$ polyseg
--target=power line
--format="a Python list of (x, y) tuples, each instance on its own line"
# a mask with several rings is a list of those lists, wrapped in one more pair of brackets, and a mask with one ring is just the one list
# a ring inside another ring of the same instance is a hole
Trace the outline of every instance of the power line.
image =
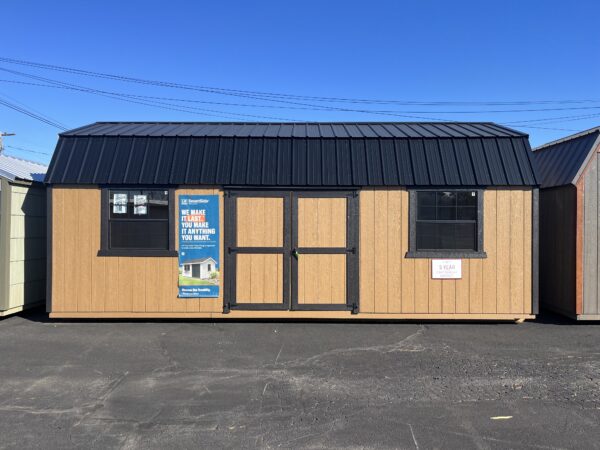
[[(293, 119), (236, 113), (226, 111), (210, 110), (167, 103), (152, 99), (168, 99), (172, 101), (179, 101), (204, 102), (199, 100), (178, 99), (113, 92), (89, 88), (7, 69), (0, 69), (15, 74), (52, 83), (52, 86), (44, 85), (46, 87), (58, 87), (86, 92), (123, 101), (170, 110), (195, 113), (194, 110), (203, 111), (202, 115), (216, 115), (207, 113), (218, 113), (217, 117), (224, 117), (231, 118), (236, 116), (262, 118), (288, 121)], [(303, 108), (285, 106), (280, 109), (296, 109), (326, 111), (336, 111), (373, 114), (425, 120), (448, 121), (448, 119), (399, 114), (395, 111), (384, 111), (344, 108), (321, 105), (315, 105), (284, 100), (270, 99), (254, 95), (242, 94), (225, 94), (235, 96), (302, 106)], [(66, 72), (116, 80), (163, 86), (206, 91), (206, 88), (174, 83), (145, 80), (68, 68), (35, 63), (22, 62), (22, 65), (28, 65)], [(529, 109), (525, 110), (459, 111), (415, 111), (419, 113), (430, 114), (436, 113), (441, 114), (449, 113), (456, 114), (474, 113), (525, 112), (580, 109), (600, 109), (600, 107), (590, 107), (560, 108)], [(521, 104), (534, 103), (573, 103), (596, 102), (595, 100), (562, 100), (555, 101), (511, 102)], [(266, 105), (250, 105), (219, 102), (212, 102), (229, 106), (270, 107)], [(546, 127), (542, 129), (551, 129), (565, 131), (576, 131), (562, 128), (553, 128)], [(4, 60), (18, 64), (13, 60), (0, 57), (0, 61)], [(517, 124), (529, 122), (525, 120), (510, 122)], [(310, 98), (315, 97), (287, 96), (287, 97)], [(438, 102), (437, 103), (451, 104), (454, 102)], [(256, 91), (235, 91), (252, 93)], [(498, 102), (486, 102), (490, 104), (498, 104)], [(437, 102), (419, 102), (423, 104)], [(540, 121), (549, 120), (550, 119), (539, 119)], [(509, 104), (510, 102), (504, 102), (501, 104)], [(533, 125), (526, 128), (534, 128)], [(461, 102), (465, 104), (470, 102)]]
[(67, 128), (55, 122), (27, 109), (19, 106), (7, 101), (0, 98), (0, 105), (6, 106), (8, 108), (14, 110), (37, 120), (46, 124), (62, 130), (66, 132)]
[[(36, 83), (14, 80), (0, 79), (0, 82), (12, 83), (59, 89), (77, 90), (77, 91), (101, 93), (109, 95), (120, 96), (139, 99), (162, 100), (191, 103), (212, 104), (226, 106), (261, 108), (271, 108), (297, 110), (320, 111), (329, 111), (330, 109), (326, 107), (302, 107), (256, 104), (221, 102), (159, 96), (152, 96), (101, 90), (85, 87), (71, 83), (67, 83), (18, 71), (8, 69), (0, 67), (0, 70), (21, 76), (44, 81), (55, 84), (48, 84)], [(600, 109), (600, 106), (592, 106), (590, 107), (558, 108), (534, 109), (502, 110), (453, 111), (404, 111), (409, 113), (444, 114), (468, 114), (501, 113), (540, 112), (570, 110), (575, 110)], [(396, 112), (395, 110), (352, 110), (359, 112), (367, 112), (381, 114), (392, 114)], [(545, 119), (525, 120), (506, 122), (507, 123), (519, 123), (552, 120), (556, 118), (547, 118)], [(290, 119), (275, 118), (268, 116), (247, 115), (247, 116), (262, 118), (271, 118), (279, 120), (292, 120)], [(566, 118), (580, 118), (597, 117), (594, 115), (588, 115), (584, 116), (563, 116)], [(230, 113), (223, 111), (224, 114), (230, 114), (243, 115), (238, 113)], [(215, 111), (197, 108), (190, 108), (206, 111)], [(561, 119), (563, 117), (559, 117), (555, 119)]]
[[(296, 102), (282, 101), (280, 102), (298, 105), (307, 106), (306, 110), (335, 111), (350, 112), (367, 113), (388, 116), (435, 121), (448, 121), (448, 119), (436, 118), (403, 114), (398, 114), (394, 112), (388, 112), (368, 110), (344, 108), (328, 106), (317, 106), (310, 104)], [(114, 98), (126, 96), (130, 98), (136, 96), (129, 94), (124, 94), (84, 87), (51, 79), (4, 68), (0, 68), (0, 70), (12, 73), (34, 79), (41, 80), (63, 86), (68, 86), (77, 90), (82, 90), (104, 96), (109, 96)], [(260, 116), (226, 112), (220, 111), (216, 111), (222, 114), (236, 115), (248, 117), (254, 117), (271, 119), (288, 121), (293, 120), (288, 118), (284, 119), (270, 116)], [(186, 107), (179, 105), (174, 105), (161, 102), (149, 102), (155, 104), (160, 104), (190, 109), (201, 109), (199, 108)], [(142, 104), (150, 104), (143, 102), (128, 100), (124, 100)], [(181, 110), (172, 108), (166, 108), (168, 109)], [(247, 97), (250, 98), (258, 98), (256, 97)]]
[(391, 100), (362, 99), (338, 97), (310, 96), (246, 90), (232, 89), (207, 86), (186, 84), (124, 76), (92, 71), (56, 65), (39, 63), (12, 58), (0, 57), (0, 61), (12, 64), (28, 66), (48, 70), (60, 71), (74, 74), (136, 83), (156, 85), (166, 87), (173, 87), (227, 95), (248, 96), (262, 99), (266, 101), (274, 101), (274, 99), (302, 99), (314, 101), (341, 103), (361, 103), (415, 105), (427, 106), (450, 105), (516, 105), (551, 104), (599, 103), (600, 100), (591, 99), (573, 100), (535, 100), (502, 102), (496, 101), (484, 101), (480, 102), (468, 101), (431, 101), (427, 102), (421, 101)]
[[(261, 115), (237, 113), (201, 108), (180, 105), (150, 100), (139, 100), (144, 99), (162, 98), (160, 97), (142, 96), (101, 90), (73, 84), (25, 73), (4, 68), (0, 68), (0, 70), (15, 74), (20, 76), (52, 83), (51, 85), (42, 85), (34, 83), (29, 83), (44, 87), (60, 88), (84, 92), (128, 102), (142, 105), (158, 107), (164, 109), (197, 114), (214, 117), (233, 119), (237, 119), (240, 117), (249, 118), (269, 119), (273, 120), (288, 121), (293, 119), (278, 117)], [(203, 111), (202, 114), (193, 111)]]
[(20, 151), (37, 154), (48, 156), (52, 156), (51, 155), (50, 153), (37, 151), (32, 150), (23, 148), (18, 146), (6, 145), (5, 146), (5, 147)]
[(66, 128), (69, 128), (69, 126), (45, 114), (38, 110), (37, 110), (10, 96), (4, 92), (0, 92), (0, 95), (10, 100), (16, 104), (32, 112), (37, 114), (41, 117), (53, 122)]

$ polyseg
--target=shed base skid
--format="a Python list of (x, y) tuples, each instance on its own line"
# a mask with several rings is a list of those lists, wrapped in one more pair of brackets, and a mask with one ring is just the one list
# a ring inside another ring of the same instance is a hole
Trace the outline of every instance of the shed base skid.
[(295, 319), (309, 320), (313, 319), (376, 320), (440, 320), (444, 321), (467, 320), (479, 321), (483, 320), (490, 321), (515, 321), (535, 319), (535, 315), (495, 314), (373, 314), (369, 313), (361, 314), (354, 314), (344, 311), (232, 311), (227, 314), (211, 312), (152, 312), (144, 313), (110, 312), (81, 313), (77, 312), (56, 312), (50, 313), (50, 318), (65, 319), (187, 319)]

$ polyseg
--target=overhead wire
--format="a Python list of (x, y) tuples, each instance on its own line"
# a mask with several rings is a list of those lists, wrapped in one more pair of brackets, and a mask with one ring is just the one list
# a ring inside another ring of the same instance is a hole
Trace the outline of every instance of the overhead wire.
[(555, 100), (499, 101), (419, 101), (393, 100), (365, 99), (338, 97), (312, 96), (234, 89), (178, 83), (173, 82), (138, 78), (80, 69), (51, 64), (47, 64), (6, 57), (0, 57), (0, 61), (7, 63), (63, 72), (81, 75), (136, 83), (158, 85), (166, 87), (174, 87), (199, 90), (206, 92), (237, 95), (241, 94), (258, 97), (265, 99), (271, 98), (296, 99), (340, 103), (346, 102), (355, 103), (416, 105), (428, 106), (443, 105), (517, 105), (540, 104), (600, 103), (599, 99)]
[(22, 147), (5, 144), (5, 147), (16, 150), (20, 151), (25, 152), (43, 155), (47, 156), (51, 156), (51, 153), (36, 151), (35, 150), (27, 149)]
[(10, 109), (14, 110), (30, 117), (46, 124), (52, 126), (61, 130), (65, 132), (68, 128), (64, 126), (27, 109), (19, 106), (0, 98), (0, 104)]
[[(290, 95), (207, 87), (127, 77), (58, 66), (0, 57), (0, 61), (75, 74), (139, 83), (196, 90), (264, 101), (283, 103), (287, 106), (215, 102), (201, 100), (139, 95), (108, 91), (76, 85), (4, 68), (0, 69), (17, 75), (44, 81), (51, 84), (42, 86), (76, 90), (128, 102), (182, 112), (194, 113), (209, 116), (230, 118), (245, 117), (290, 121), (294, 119), (252, 114), (246, 114), (200, 108), (169, 103), (160, 100), (165, 100), (179, 102), (216, 104), (230, 106), (254, 107), (319, 111), (336, 111), (372, 114), (433, 121), (448, 122), (448, 119), (426, 116), (415, 116), (414, 113), (423, 114), (468, 114), (533, 112), (567, 110), (600, 109), (600, 106), (591, 106), (559, 108), (538, 108), (510, 110), (446, 111), (402, 111), (412, 114), (401, 114), (395, 110), (371, 110), (308, 104), (283, 99), (309, 98), (313, 100), (370, 102), (379, 104), (384, 103), (429, 105), (472, 104), (503, 105), (589, 103), (599, 101), (595, 100), (578, 100), (499, 102), (402, 102), (394, 100), (374, 100)], [(596, 114), (586, 116), (572, 116), (504, 122), (504, 124), (527, 128), (551, 129), (569, 131), (576, 131), (563, 128), (542, 127), (521, 124), (543, 122), (547, 124), (596, 117)], [(5, 80), (9, 82), (19, 82), (14, 80)], [(50, 120), (56, 126), (58, 122)]]

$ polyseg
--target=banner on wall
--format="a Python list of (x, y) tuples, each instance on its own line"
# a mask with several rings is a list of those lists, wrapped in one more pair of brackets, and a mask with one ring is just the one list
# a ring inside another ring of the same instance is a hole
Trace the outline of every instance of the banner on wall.
[(179, 297), (193, 298), (198, 297), (219, 297), (221, 270), (219, 258), (220, 254), (219, 242), (219, 195), (179, 195)]

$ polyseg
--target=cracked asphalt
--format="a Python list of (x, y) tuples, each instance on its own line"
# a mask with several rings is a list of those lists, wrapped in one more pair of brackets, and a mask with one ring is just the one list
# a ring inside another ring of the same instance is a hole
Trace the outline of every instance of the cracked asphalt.
[(212, 448), (543, 448), (600, 448), (600, 324), (577, 324), (552, 316), (519, 325), (510, 323), (389, 323), (156, 321), (152, 322), (103, 321), (52, 321), (40, 310), (0, 320), (0, 448)]

